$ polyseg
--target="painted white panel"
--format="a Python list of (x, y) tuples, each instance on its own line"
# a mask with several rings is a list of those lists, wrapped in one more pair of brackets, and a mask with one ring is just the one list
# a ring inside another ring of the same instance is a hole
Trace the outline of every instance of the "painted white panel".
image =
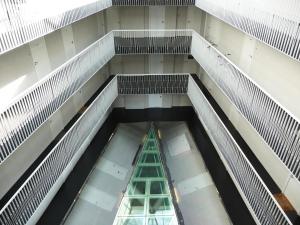
[(167, 108), (168, 108), (172, 107), (173, 101), (173, 95), (165, 94), (166, 95), (162, 95), (162, 107)]
[(299, 85), (300, 79), (299, 73), (300, 69), (300, 63), (271, 47), (259, 41), (239, 30), (213, 16), (207, 14), (205, 38), (216, 45), (215, 46), (218, 50), (224, 54), (243, 71), (247, 72), (250, 77), (256, 82), (275, 99), (298, 118), (300, 118), (300, 105), (294, 103), (298, 101), (300, 93)]
[[(165, 7), (163, 6), (150, 6), (149, 9), (149, 29), (165, 29)], [(149, 73), (163, 73), (163, 55), (149, 55)]]
[(120, 180), (124, 180), (126, 177), (128, 171), (129, 170), (121, 166), (114, 162), (104, 158), (102, 158), (99, 164), (97, 164), (96, 168)]
[(164, 69), (163, 61), (163, 57), (165, 56), (161, 55), (149, 55), (149, 73), (153, 73), (154, 74), (159, 73), (163, 73), (163, 67)]

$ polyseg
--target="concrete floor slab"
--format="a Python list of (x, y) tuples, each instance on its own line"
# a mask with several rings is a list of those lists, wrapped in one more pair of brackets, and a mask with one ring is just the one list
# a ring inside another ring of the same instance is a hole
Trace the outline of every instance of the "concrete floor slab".
[[(228, 225), (232, 224), (212, 179), (206, 167), (203, 159), (191, 135), (187, 126), (184, 122), (176, 122), (174, 123), (164, 124), (160, 129), (163, 137), (162, 141), (163, 147), (166, 157), (166, 162), (171, 174), (171, 179), (173, 180), (173, 184), (176, 189), (178, 205), (182, 213), (186, 225)], [(190, 151), (186, 151), (180, 154), (171, 154), (172, 150), (168, 149), (176, 145), (169, 145), (168, 142), (181, 135), (185, 135), (187, 141), (190, 147)]]
[(128, 171), (129, 170), (119, 165), (118, 164), (106, 159), (103, 157), (102, 159), (101, 157), (101, 161), (96, 167), (96, 168), (106, 173), (111, 175), (117, 179), (122, 180), (124, 180), (126, 177)]
[(208, 186), (213, 185), (214, 185), (212, 180), (208, 172), (205, 172), (194, 177), (186, 179), (187, 180), (182, 181), (177, 184), (179, 193), (183, 196), (199, 190)]

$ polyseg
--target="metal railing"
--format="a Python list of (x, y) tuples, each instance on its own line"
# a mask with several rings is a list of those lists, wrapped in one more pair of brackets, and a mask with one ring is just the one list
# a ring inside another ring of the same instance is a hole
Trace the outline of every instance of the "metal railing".
[(0, 113), (0, 163), (3, 161), (36, 130), (79, 89), (101, 68), (115, 55), (113, 35), (111, 32), (100, 39), (72, 58), (38, 82), (15, 98), (15, 99), (5, 110)]
[(268, 224), (277, 225), (293, 225), (290, 221), (258, 174), (231, 135), (199, 88), (194, 80), (190, 76), (188, 88), (188, 95), (199, 118), (206, 131), (233, 180), (251, 213), (258, 224), (264, 225)]
[(290, 0), (263, 0), (265, 1), (256, 0), (196, 0), (195, 5), (201, 9), (231, 25), (251, 35), (261, 41), (297, 60), (300, 60), (300, 13), (299, 15), (300, 7), (300, 1)]
[(11, 225), (23, 225), (27, 223), (37, 210), (41, 204), (67, 167), (71, 162), (74, 164), (75, 157), (74, 156), (79, 153), (82, 154), (79, 150), (87, 138), (92, 132), (92, 130), (97, 128), (96, 125), (101, 127), (106, 117), (107, 113), (118, 94), (117, 89), (117, 78), (115, 77), (110, 82), (102, 91), (94, 101), (80, 117), (51, 151), (29, 177), (9, 201), (0, 211), (0, 224)]
[(187, 94), (188, 82), (189, 74), (117, 74), (118, 84), (118, 91), (119, 95), (125, 95), (146, 94)]
[(117, 55), (128, 54), (190, 54), (190, 49), (191, 43), (193, 30), (114, 30), (115, 47), (115, 51)]
[(4, 0), (0, 2), (0, 55), (29, 42), (77, 21), (114, 5), (118, 6), (153, 5), (165, 5), (176, 6), (195, 5), (195, 0), (130, 0), (132, 1), (124, 0), (67, 0), (61, 1), (57, 0), (45, 1), (27, 1), (23, 0), (19, 1), (11, 0)]
[(11, 0), (4, 0), (0, 2), (0, 55), (10, 50), (47, 34), (95, 13), (112, 6), (112, 0), (67, 0), (61, 1), (57, 0), (45, 1), (27, 1), (23, 0), (19, 1)]
[(221, 90), (254, 128), (263, 139), (272, 149), (278, 157), (298, 180), (300, 180), (300, 123), (295, 116), (282, 106), (267, 93), (254, 81), (208, 42), (195, 32), (193, 36), (191, 53), (205, 71)]
[(195, 5), (195, 0), (112, 0), (112, 4), (116, 6), (160, 6), (158, 5), (165, 6), (182, 6)]

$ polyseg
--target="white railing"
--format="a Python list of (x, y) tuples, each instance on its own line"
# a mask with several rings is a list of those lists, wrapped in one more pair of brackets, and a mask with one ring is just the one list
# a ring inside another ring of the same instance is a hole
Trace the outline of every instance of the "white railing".
[(161, 29), (156, 29), (146, 30), (140, 29), (142, 30), (113, 30), (114, 36), (115, 37), (130, 38), (134, 38), (153, 37), (172, 37), (183, 36), (188, 37), (192, 36), (193, 32), (193, 30), (189, 29), (177, 29), (173, 30)]
[(51, 73), (15, 98), (6, 109), (0, 113), (0, 163), (2, 162), (36, 130), (57, 110), (99, 70), (114, 56), (114, 41), (112, 31), (69, 60)]
[(253, 80), (248, 75), (243, 72), (207, 41), (195, 32), (193, 35), (191, 52), (196, 60), (207, 73), (210, 78), (214, 81), (221, 90), (254, 128), (263, 139), (272, 149), (278, 157), (298, 180), (300, 180), (300, 122), (296, 117), (276, 101)]
[[(89, 143), (84, 143), (92, 140), (95, 134), (101, 126), (106, 118), (112, 104), (118, 95), (119, 86), (118, 79), (124, 75), (118, 75), (112, 79), (95, 100), (58, 143), (45, 158), (20, 188), (0, 211), (0, 224), (16, 225), (33, 224), (37, 221), (69, 173)], [(211, 106), (191, 76), (187, 74), (166, 74), (172, 76), (188, 76), (188, 88), (187, 93), (200, 120), (214, 145), (233, 180), (250, 211), (258, 224), (291, 225), (291, 223), (270, 192), (262, 180)], [(150, 75), (138, 74), (141, 77)], [(185, 81), (180, 84), (186, 85)]]
[(0, 1), (0, 54), (4, 53), (10, 50), (63, 27), (72, 23), (109, 7), (112, 6), (112, 0), (66, 0), (62, 1), (58, 0), (45, 1), (31, 0), (22, 1), (8, 0)]
[(112, 4), (116, 6), (160, 6), (158, 5), (165, 6), (182, 6), (195, 5), (195, 0), (112, 0)]
[(25, 140), (84, 83), (99, 69), (116, 54), (186, 54), (191, 53), (208, 74), (261, 136), (274, 152), (293, 174), (300, 180), (300, 122), (287, 110), (269, 95), (265, 91), (214, 47), (197, 33), (192, 30), (117, 30), (111, 32), (60, 67), (21, 95), (4, 111), (0, 115), (0, 163), (6, 158)]
[(193, 30), (114, 30), (115, 44), (115, 50), (116, 54), (179, 54), (189, 54)]
[(279, 225), (292, 225), (289, 219), (281, 208), (260, 177), (231, 135), (199, 88), (194, 80), (190, 76), (188, 90), (188, 95), (199, 118), (207, 133), (214, 145), (219, 155), (245, 202), (251, 213), (258, 224), (264, 225), (268, 224)]
[(58, 1), (60, 0), (44, 1), (30, 0), (17, 2), (13, 0), (5, 0), (0, 2), (0, 54), (4, 53), (10, 50), (72, 23), (83, 18), (105, 9), (114, 5), (122, 6), (155, 5), (171, 5), (176, 6), (191, 5), (195, 5), (200, 8), (260, 40), (294, 58), (300, 61), (300, 29), (299, 25), (300, 19), (299, 13), (300, 9), (300, 2), (293, 0), (284, 1), (282, 0), (267, 0), (263, 1), (255, 0), (251, 1), (245, 0), (158, 0), (160, 1), (152, 0), (97, 0), (72, 0)]
[(300, 19), (300, 1), (294, 0), (250, 0), (196, 0), (195, 5), (201, 9), (213, 15), (239, 29), (251, 35), (269, 45), (281, 51), (291, 57), (300, 60), (300, 25), (299, 27)]
[(130, 0), (132, 1), (124, 0), (113, 0), (66, 0), (62, 1), (58, 0), (46, 0), (42, 1), (34, 0), (24, 0), (20, 1), (10, 0), (2, 0), (0, 3), (0, 55), (13, 49), (61, 28), (93, 14), (108, 8), (114, 5), (126, 5), (130, 6), (139, 5), (171, 5), (175, 6), (188, 5), (195, 5), (195, 0), (170, 0), (158, 1)]
[[(78, 159), (84, 151), (89, 143), (86, 143), (87, 139), (91, 141), (105, 120), (112, 104), (118, 95), (117, 88), (117, 78), (115, 77), (110, 82), (102, 91), (94, 101), (80, 117), (34, 171), (14, 195), (0, 211), (0, 224), (7, 225), (14, 225), (35, 224), (40, 216), (44, 211), (39, 208), (44, 208), (43, 203), (47, 197), (47, 195), (56, 195), (50, 192), (54, 189), (58, 190), (57, 185), (64, 183), (59, 179), (63, 179), (67, 177), (66, 170), (70, 172)], [(34, 215), (37, 212), (39, 216)], [(84, 144), (85, 148), (81, 148)], [(48, 200), (49, 203), (52, 199)]]
[(147, 94), (186, 94), (188, 86), (188, 80), (189, 74), (179, 73), (173, 74), (117, 74), (118, 84), (118, 91), (119, 95), (126, 95)]

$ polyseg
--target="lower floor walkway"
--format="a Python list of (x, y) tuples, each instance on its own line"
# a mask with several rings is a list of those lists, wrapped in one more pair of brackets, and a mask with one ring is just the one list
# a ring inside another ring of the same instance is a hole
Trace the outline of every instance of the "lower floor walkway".
[[(107, 145), (104, 152), (99, 158), (73, 206), (70, 210), (64, 222), (65, 225), (112, 225), (123, 195), (125, 191), (133, 171), (132, 163), (141, 143), (147, 132), (150, 126), (148, 123), (130, 123), (128, 124), (119, 124), (116, 131)], [(164, 123), (155, 123), (162, 139), (162, 145), (166, 158), (166, 162), (169, 169), (175, 190), (178, 205), (183, 216), (186, 225), (230, 225), (231, 222), (228, 216), (209, 173), (188, 129), (187, 125), (183, 122)], [(141, 225), (139, 224), (127, 224), (130, 225)]]
[(135, 126), (120, 124), (117, 128), (115, 133), (105, 148), (104, 153), (100, 156), (95, 165), (75, 203), (69, 213), (64, 224), (67, 225), (112, 225), (121, 200), (123, 192), (126, 188), (133, 170), (132, 163), (133, 160), (141, 142), (147, 130), (145, 124), (142, 126)]
[(159, 124), (163, 148), (166, 158), (166, 162), (169, 169), (177, 197), (177, 201), (186, 225), (230, 225), (231, 223), (230, 219), (224, 207), (221, 199), (210, 175), (208, 170), (187, 126), (185, 122), (175, 122), (173, 123), (163, 123)]

